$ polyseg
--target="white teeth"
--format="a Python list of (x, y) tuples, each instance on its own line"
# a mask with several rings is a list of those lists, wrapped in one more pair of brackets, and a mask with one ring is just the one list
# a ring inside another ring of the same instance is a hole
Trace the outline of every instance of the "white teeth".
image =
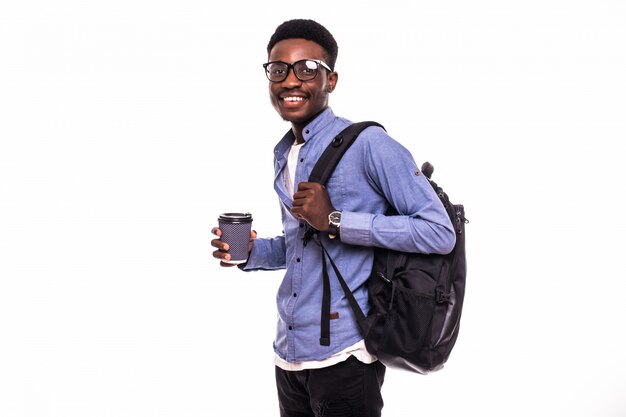
[(283, 100), (286, 101), (291, 101), (293, 102), (298, 101), (302, 101), (305, 99), (302, 97), (284, 97)]

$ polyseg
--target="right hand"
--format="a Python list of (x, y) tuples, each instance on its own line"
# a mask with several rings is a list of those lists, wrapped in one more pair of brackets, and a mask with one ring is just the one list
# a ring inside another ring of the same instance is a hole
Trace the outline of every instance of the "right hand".
[[(218, 239), (211, 240), (211, 245), (218, 249), (213, 252), (213, 257), (220, 260), (220, 266), (225, 267), (232, 267), (237, 265), (224, 262), (230, 260), (231, 256), (228, 252), (229, 246), (227, 243), (223, 242), (219, 239), (221, 236), (221, 231), (218, 227), (214, 227), (211, 232), (218, 237)], [(250, 234), (250, 240), (249, 245), (248, 254), (250, 254), (254, 243), (254, 239), (256, 239), (257, 235), (256, 231), (252, 230)]]

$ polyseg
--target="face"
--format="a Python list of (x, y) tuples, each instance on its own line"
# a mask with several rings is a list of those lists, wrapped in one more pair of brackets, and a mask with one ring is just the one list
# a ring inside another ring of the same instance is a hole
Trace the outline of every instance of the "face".
[[(318, 114), (328, 106), (329, 95), (335, 87), (338, 78), (337, 73), (331, 72), (320, 66), (317, 75), (313, 80), (301, 81), (297, 78), (291, 69), (286, 79), (281, 82), (269, 82), (269, 91), (272, 104), (276, 110), (284, 120), (289, 121), (295, 126), (303, 126), (309, 122)], [(290, 64), (303, 59), (316, 59), (326, 62), (324, 51), (322, 47), (316, 43), (305, 39), (289, 39), (278, 42), (271, 50), (268, 61), (282, 61)]]

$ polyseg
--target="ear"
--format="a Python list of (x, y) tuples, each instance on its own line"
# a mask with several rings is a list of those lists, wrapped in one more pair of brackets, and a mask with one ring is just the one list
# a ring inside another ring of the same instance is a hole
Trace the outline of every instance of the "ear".
[(328, 80), (326, 92), (331, 93), (336, 87), (336, 85), (338, 81), (338, 74), (339, 73), (333, 72), (328, 75)]

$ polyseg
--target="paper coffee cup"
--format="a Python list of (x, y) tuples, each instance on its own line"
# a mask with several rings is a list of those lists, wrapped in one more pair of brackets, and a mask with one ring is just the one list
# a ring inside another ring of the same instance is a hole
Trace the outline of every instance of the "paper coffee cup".
[(230, 260), (223, 262), (233, 264), (238, 264), (246, 262), (248, 257), (248, 251), (251, 231), (252, 217), (250, 213), (223, 213), (218, 218), (218, 224), (221, 231), (221, 235), (220, 240), (228, 244), (229, 248), (228, 252), (231, 256)]

